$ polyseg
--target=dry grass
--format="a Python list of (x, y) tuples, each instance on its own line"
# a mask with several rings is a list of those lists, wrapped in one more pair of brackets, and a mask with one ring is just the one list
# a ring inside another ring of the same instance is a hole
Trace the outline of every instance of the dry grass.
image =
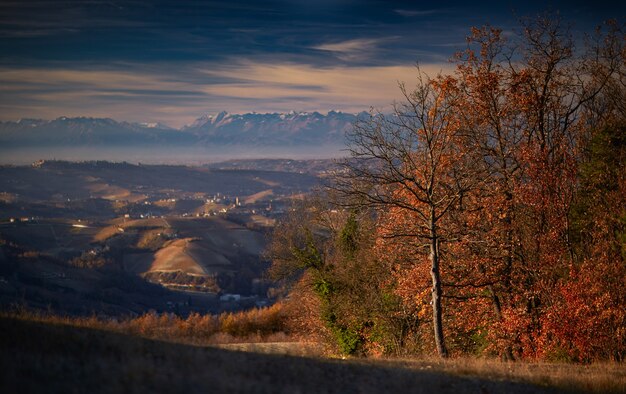
[(281, 339), (281, 341), (273, 342), (270, 341), (261, 343), (257, 342), (221, 344), (217, 345), (218, 348), (227, 350), (249, 352), (263, 354), (274, 354), (307, 357), (320, 357), (324, 356), (326, 349), (323, 344), (315, 342), (308, 343), (304, 342), (289, 342), (287, 338), (277, 335), (273, 338)]
[(513, 381), (530, 383), (545, 387), (551, 387), (570, 392), (591, 393), (626, 393), (626, 365), (617, 363), (598, 363), (587, 365), (564, 363), (526, 362), (503, 362), (494, 360), (464, 357), (441, 360), (437, 358), (422, 358), (416, 359), (390, 359), (383, 361), (391, 364), (417, 370), (426, 370), (441, 371), (452, 375), (478, 377), (498, 381)]
[(172, 393), (223, 393), (243, 392), (266, 393), (456, 393), (511, 393), (515, 394), (548, 393), (555, 391), (523, 383), (454, 376), (435, 371), (421, 371), (381, 361), (369, 363), (358, 360), (337, 360), (245, 352), (161, 342), (107, 331), (7, 318), (0, 319), (0, 393), (142, 393), (149, 392)]
[[(360, 359), (313, 361), (317, 367), (322, 368), (331, 380), (340, 378), (336, 372), (337, 362), (348, 365), (354, 378), (373, 371), (383, 377), (413, 380), (417, 377), (433, 380), (411, 392), (430, 392), (424, 387), (439, 387), (444, 392), (467, 392), (493, 393), (500, 392), (517, 392), (626, 393), (626, 365), (611, 363), (585, 365), (521, 362), (507, 363), (494, 360), (471, 358), (444, 359), (421, 357), (420, 358)], [(11, 321), (13, 325), (33, 325), (57, 332), (75, 332), (72, 330), (92, 330), (129, 341), (134, 345), (145, 338), (187, 345), (190, 352), (199, 346), (215, 346), (224, 351), (236, 351), (251, 354), (270, 354), (278, 356), (321, 357), (324, 353), (324, 347), (316, 343), (293, 342), (293, 337), (283, 332), (285, 315), (280, 304), (268, 308), (217, 316), (192, 315), (187, 320), (175, 316), (150, 314), (123, 321), (105, 320), (94, 317), (84, 318), (64, 317), (24, 312), (15, 314), (0, 313), (0, 321)], [(132, 363), (152, 365), (153, 360), (143, 360), (146, 356), (142, 353), (126, 355)], [(384, 384), (371, 387), (360, 387), (359, 392), (372, 392), (387, 391)], [(37, 365), (48, 363), (45, 355), (39, 357)], [(271, 373), (280, 373), (282, 368), (290, 368), (278, 361), (278, 370)], [(466, 386), (455, 384), (441, 384), (448, 381), (463, 382)], [(335, 392), (333, 384), (329, 384), (324, 391)], [(268, 385), (260, 391), (273, 392)], [(316, 392), (306, 386), (302, 392)], [(42, 348), (46, 352), (49, 344), (45, 343)], [(251, 370), (247, 377), (255, 374)], [(28, 343), (31, 339), (23, 337)], [(3, 331), (4, 336), (11, 334)], [(162, 357), (174, 357), (170, 354)], [(85, 347), (92, 346), (86, 342)]]
[(226, 312), (219, 315), (208, 315), (192, 314), (185, 318), (170, 314), (164, 314), (148, 313), (137, 317), (117, 320), (93, 316), (89, 317), (61, 316), (37, 311), (17, 310), (12, 312), (0, 311), (0, 318), (8, 318), (41, 323), (49, 325), (59, 325), (100, 330), (171, 342), (203, 346), (208, 345), (242, 343), (293, 342), (293, 338), (286, 333), (286, 317), (284, 313), (282, 304), (278, 303), (269, 307), (232, 313)]

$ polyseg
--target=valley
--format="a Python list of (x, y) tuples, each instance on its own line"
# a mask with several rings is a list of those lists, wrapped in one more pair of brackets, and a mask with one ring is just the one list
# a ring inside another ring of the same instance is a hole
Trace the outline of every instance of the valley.
[(141, 314), (151, 310), (185, 315), (194, 312), (210, 314), (271, 304), (272, 284), (263, 277), (268, 264), (262, 256), (268, 234), (277, 219), (290, 208), (292, 201), (311, 191), (325, 171), (332, 166), (332, 161), (300, 162), (289, 160), (244, 161), (199, 167), (156, 165), (138, 165), (97, 161), (84, 162), (38, 161), (29, 166), (0, 166), (0, 304), (4, 308), (17, 307), (77, 315), (99, 314), (116, 316)]

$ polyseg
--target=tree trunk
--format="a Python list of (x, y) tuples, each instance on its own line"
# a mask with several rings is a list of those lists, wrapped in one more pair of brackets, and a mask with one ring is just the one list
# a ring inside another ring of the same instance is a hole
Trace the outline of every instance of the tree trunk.
[[(445, 343), (443, 331), (441, 300), (442, 290), (440, 278), (439, 260), (438, 239), (435, 223), (431, 223), (431, 233), (430, 254), (432, 287), (432, 299), (433, 319), (434, 337), (437, 350), (440, 357), (445, 358), (448, 356), (448, 352)], [(434, 213), (432, 217), (434, 220)]]

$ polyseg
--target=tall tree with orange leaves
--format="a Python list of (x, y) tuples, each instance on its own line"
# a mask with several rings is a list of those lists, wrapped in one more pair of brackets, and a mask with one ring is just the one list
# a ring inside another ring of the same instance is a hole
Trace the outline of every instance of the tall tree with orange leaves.
[(410, 259), (412, 265), (423, 265), (426, 257), (429, 267), (433, 335), (437, 353), (442, 357), (449, 356), (444, 336), (442, 295), (443, 289), (441, 274), (442, 248), (455, 237), (443, 223), (463, 202), (464, 197), (479, 183), (478, 167), (472, 162), (475, 158), (466, 148), (456, 109), (458, 93), (454, 79), (442, 76), (430, 79), (418, 70), (417, 87), (409, 92), (404, 85), (400, 86), (404, 101), (395, 104), (392, 116), (374, 112), (369, 119), (358, 122), (349, 136), (351, 158), (343, 162), (343, 172), (336, 176), (331, 187), (344, 196), (343, 205), (373, 208), (387, 225), (381, 227), (379, 236), (391, 244), (401, 244), (401, 250), (411, 249)]

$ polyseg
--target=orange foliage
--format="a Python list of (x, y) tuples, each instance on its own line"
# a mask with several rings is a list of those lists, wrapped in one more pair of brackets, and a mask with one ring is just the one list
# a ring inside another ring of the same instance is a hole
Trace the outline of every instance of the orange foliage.
[[(619, 189), (604, 193), (586, 215), (595, 219), (586, 229), (585, 249), (577, 254), (572, 235), (572, 210), (578, 194), (585, 193), (579, 178), (585, 140), (591, 134), (586, 104), (598, 94), (621, 60), (623, 68), (624, 43), (610, 33), (604, 42), (607, 47), (617, 46), (612, 59), (575, 57), (571, 40), (562, 35), (557, 22), (539, 19), (527, 26), (519, 48), (521, 54), (516, 62), (510, 61), (510, 47), (500, 30), (489, 27), (473, 29), (466, 51), (458, 54), (456, 75), (433, 81), (433, 86), (450, 99), (457, 110), (450, 117), (451, 129), (439, 139), (438, 186), (446, 186), (446, 171), (461, 163), (475, 166), (474, 175), (480, 178), (439, 222), (445, 331), (454, 352), (477, 351), (518, 358), (590, 361), (605, 359), (623, 360), (626, 354), (626, 266), (616, 230), (626, 218), (626, 190), (622, 155)], [(429, 202), (398, 184), (395, 196), (413, 208), (393, 207), (380, 214), (377, 248), (381, 260), (386, 261), (396, 274), (398, 295), (420, 318), (428, 299), (428, 250), (421, 241), (429, 235), (424, 219)], [(430, 173), (429, 162), (412, 161), (416, 164), (415, 178), (423, 182)], [(605, 48), (595, 48), (596, 53), (607, 53)], [(606, 119), (615, 122), (615, 114)]]

